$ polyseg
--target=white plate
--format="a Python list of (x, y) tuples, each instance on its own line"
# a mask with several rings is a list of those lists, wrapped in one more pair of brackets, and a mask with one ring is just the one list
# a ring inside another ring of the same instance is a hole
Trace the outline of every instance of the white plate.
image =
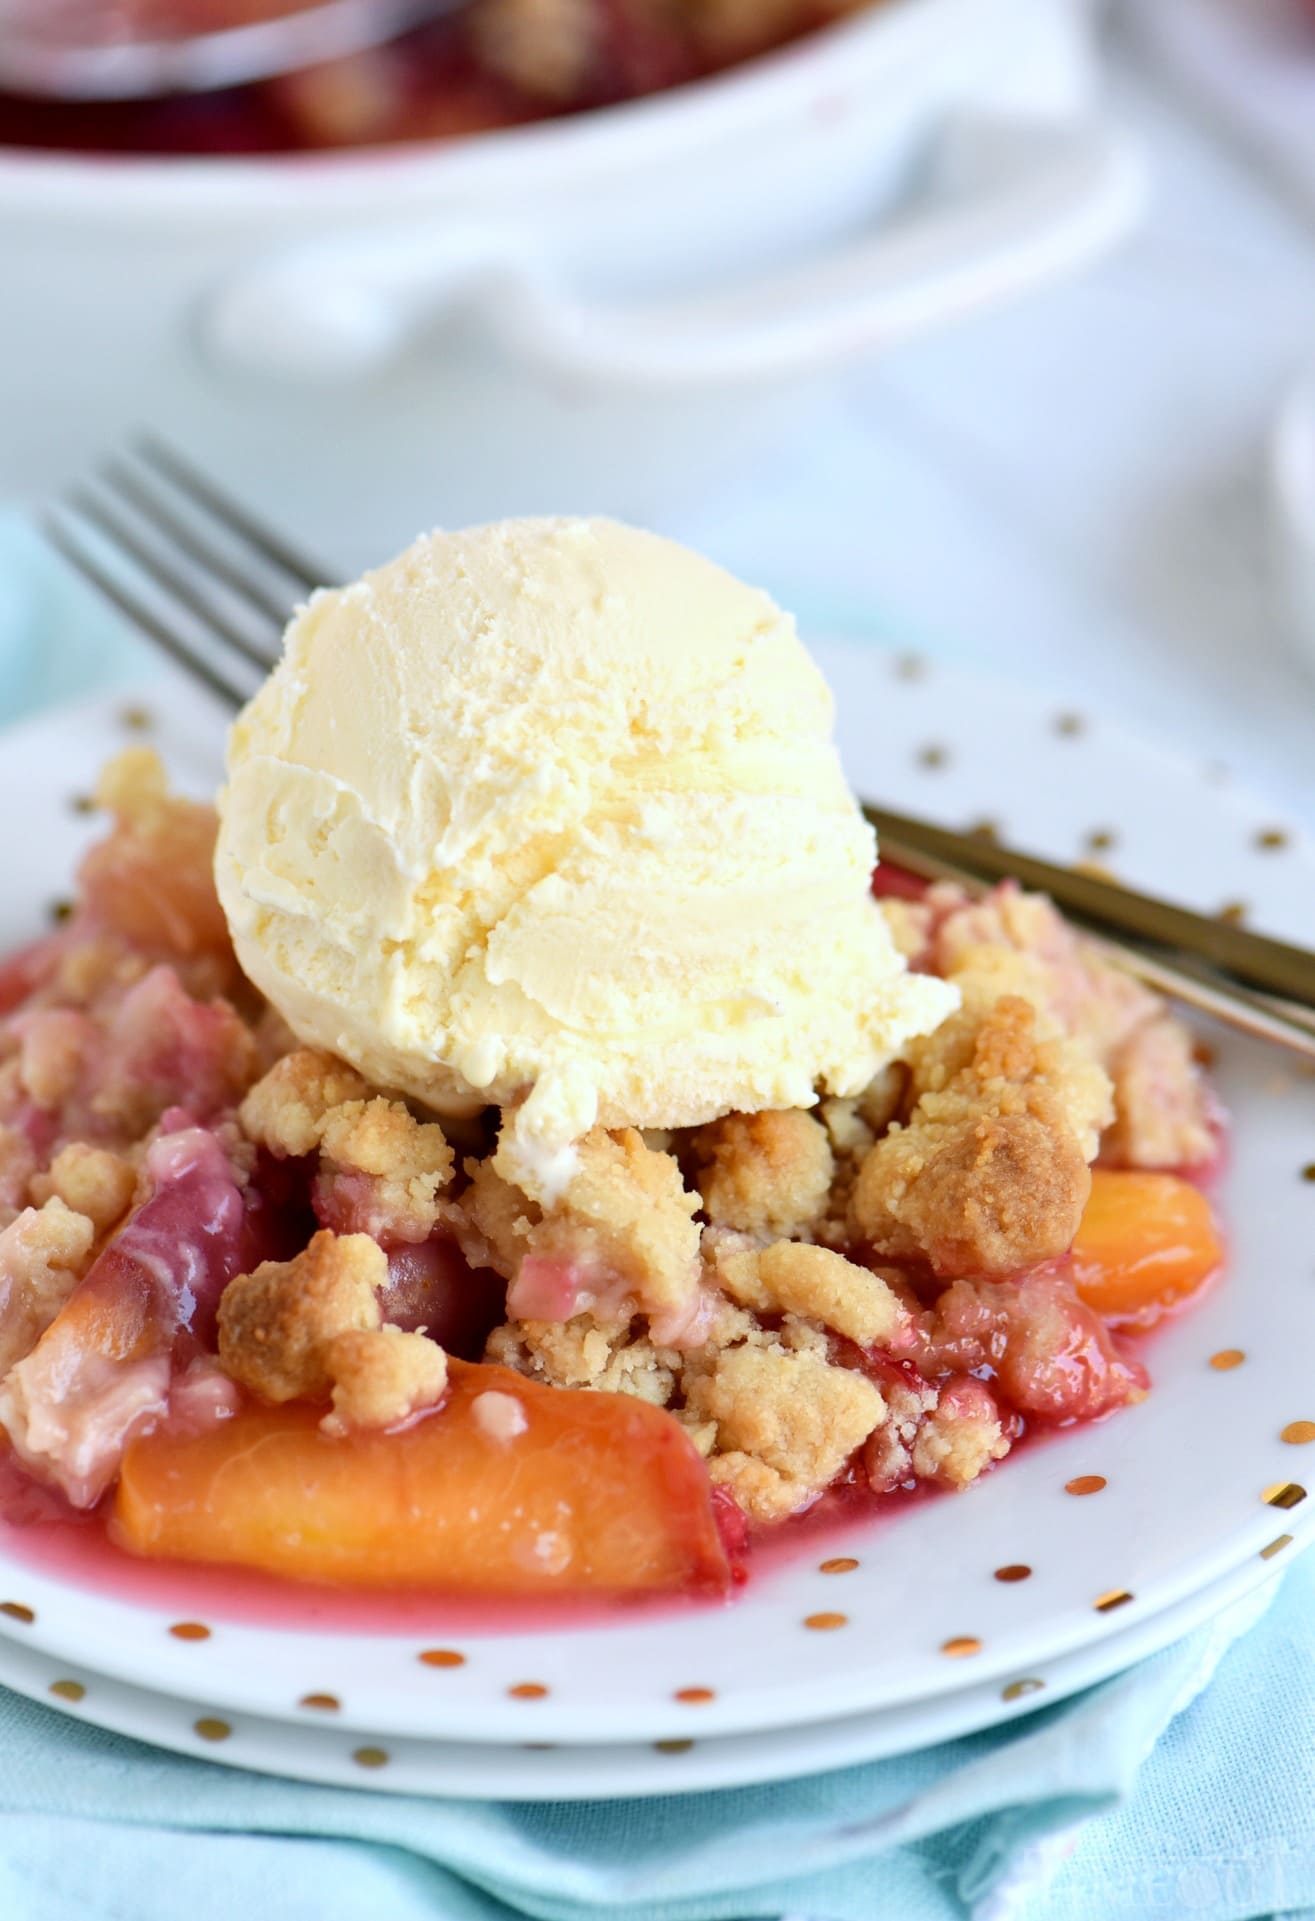
[(659, 1742), (610, 1746), (485, 1745), (351, 1732), (328, 1703), (304, 1710), (296, 1723), (227, 1713), (209, 1703), (156, 1693), (61, 1662), (12, 1640), (0, 1640), (0, 1684), (90, 1723), (187, 1756), (328, 1785), (455, 1799), (543, 1802), (651, 1797), (784, 1780), (891, 1757), (1027, 1717), (1109, 1677), (1172, 1644), (1275, 1576), (1278, 1567), (1257, 1558), (1179, 1604), (1075, 1653), (1017, 1675), (909, 1705), (815, 1725), (705, 1740), (696, 1735)]
[[(148, 1603), (96, 1595), (29, 1564), (15, 1535), (0, 1539), (0, 1586), (35, 1619), (0, 1624), (48, 1653), (138, 1685), (265, 1717), (295, 1716), (305, 1694), (334, 1694), (341, 1722), (382, 1736), (506, 1743), (540, 1740), (589, 1745), (687, 1737), (692, 1718), (682, 1690), (712, 1690), (698, 1708), (698, 1728), (712, 1736), (812, 1724), (829, 1717), (895, 1708), (997, 1683), (1113, 1636), (1202, 1590), (1315, 1519), (1315, 1502), (1276, 1512), (1265, 1495), (1309, 1475), (1314, 1454), (1281, 1438), (1292, 1422), (1315, 1422), (1315, 1296), (1308, 1269), (1315, 1218), (1313, 1082), (1264, 1049), (1225, 1038), (1218, 1075), (1238, 1125), (1225, 1195), (1234, 1255), (1227, 1284), (1152, 1342), (1147, 1356), (1156, 1388), (1144, 1405), (1031, 1447), (962, 1497), (929, 1501), (763, 1568), (733, 1606), (571, 1632), (451, 1632), (413, 1614), (395, 1633), (335, 1632), (309, 1590), (295, 1632), (236, 1620), (189, 1597), (205, 1590), (186, 1570), (167, 1576), (173, 1591)], [(1245, 900), (1277, 931), (1314, 940), (1315, 864), (1307, 842), (1205, 770), (1093, 722), (1055, 715), (1036, 697), (905, 664), (868, 649), (818, 649), (839, 696), (842, 738), (855, 784), (909, 810), (997, 820), (1022, 843), (1069, 859), (1092, 831), (1118, 837), (1105, 859), (1204, 908)], [(68, 803), (122, 732), (117, 703), (44, 719), (8, 737), (0, 766), (0, 855), (7, 878), (0, 935), (16, 938), (36, 924), (42, 900), (62, 888), (86, 824)], [(170, 697), (167, 751), (203, 785), (212, 773), (216, 730), (196, 701)], [(440, 1642), (465, 1656), (462, 1666), (420, 1666), (418, 1652)], [(212, 1631), (205, 1641), (179, 1641), (167, 1631), (179, 1618), (200, 1618)], [(1103, 1475), (1105, 1491), (1080, 1500), (1064, 1492), (1071, 1476)], [(843, 1552), (858, 1564), (844, 1575), (821, 1572), (820, 1561)], [(1209, 1363), (1220, 1350), (1244, 1350), (1245, 1362), (1226, 1372)], [(1023, 1563), (1031, 1578), (1002, 1584), (993, 1571)], [(969, 1658), (946, 1658), (945, 1643), (977, 1643)]]

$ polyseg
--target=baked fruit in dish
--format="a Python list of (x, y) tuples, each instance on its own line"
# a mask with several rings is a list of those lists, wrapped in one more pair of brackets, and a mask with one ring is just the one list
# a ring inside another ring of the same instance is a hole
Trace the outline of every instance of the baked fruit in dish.
[(293, 1034), (239, 970), (213, 883), (214, 812), (170, 794), (153, 755), (134, 749), (107, 768), (97, 793), (114, 824), (83, 861), (72, 915), (0, 969), (0, 1415), (16, 1467), (136, 1554), (254, 1566), (300, 1581), (521, 1593), (726, 1593), (751, 1559), (754, 1538), (832, 1504), (845, 1513), (928, 1486), (961, 1491), (1033, 1431), (1107, 1416), (1152, 1392), (1153, 1350), (1139, 1335), (1190, 1300), (1220, 1267), (1220, 1242), (1204, 1187), (1219, 1155), (1220, 1117), (1189, 1034), (1154, 996), (1109, 967), (1045, 900), (1005, 885), (980, 899), (876, 871), (881, 915), (911, 970), (953, 985), (957, 1006), (856, 1093), (661, 1130), (595, 1125), (579, 1142), (566, 1180), (537, 1179), (494, 1109), (444, 1119)]

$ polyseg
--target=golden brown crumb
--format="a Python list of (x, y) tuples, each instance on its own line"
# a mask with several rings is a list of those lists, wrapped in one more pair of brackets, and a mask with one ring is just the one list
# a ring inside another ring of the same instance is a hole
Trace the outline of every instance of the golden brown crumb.
[(386, 1429), (439, 1402), (447, 1384), (447, 1358), (442, 1348), (423, 1334), (384, 1327), (376, 1329), (355, 1328), (338, 1334), (324, 1343), (320, 1351), (324, 1370), (332, 1382), (332, 1412), (320, 1423), (326, 1432), (339, 1435), (353, 1429)]
[[(685, 1403), (694, 1418), (716, 1422), (720, 1455), (747, 1455), (793, 1485), (796, 1508), (829, 1483), (885, 1416), (881, 1392), (858, 1371), (831, 1365), (814, 1353), (747, 1345), (718, 1353), (709, 1371), (690, 1382)], [(762, 1506), (762, 1490), (745, 1498)], [(716, 1477), (728, 1474), (723, 1466)]]
[[(753, 1455), (736, 1449), (707, 1457), (709, 1478), (714, 1486), (726, 1489), (749, 1519), (764, 1525), (783, 1520), (807, 1506), (815, 1493), (814, 1489), (781, 1473)], [(715, 1432), (715, 1424), (692, 1430), (697, 1433)]]
[(517, 1318), (554, 1319), (552, 1308), (536, 1307), (540, 1281), (553, 1290), (558, 1276), (562, 1320), (593, 1307), (601, 1320), (638, 1308), (657, 1322), (662, 1341), (680, 1339), (685, 1321), (697, 1311), (699, 1300), (699, 1228), (694, 1218), (698, 1199), (684, 1188), (677, 1163), (668, 1154), (651, 1151), (634, 1129), (594, 1130), (577, 1145), (578, 1165), (564, 1192), (556, 1199), (531, 1198), (514, 1180), (515, 1163), (502, 1146), (489, 1162), (466, 1164), (471, 1180), (459, 1208), (466, 1257), (491, 1266), (513, 1283), (508, 1305)]
[(1084, 1041), (1071, 1039), (1023, 996), (1012, 994), (979, 1000), (971, 985), (964, 1007), (929, 1035), (911, 1044), (911, 1102), (953, 1088), (970, 1090), (1005, 1084), (1046, 1086), (1052, 1106), (1079, 1141), (1086, 1159), (1094, 1158), (1102, 1131), (1114, 1116), (1110, 1080)]
[(86, 1016), (74, 1010), (50, 1008), (29, 1013), (23, 1020), (19, 1055), (19, 1077), (24, 1090), (40, 1108), (56, 1109), (72, 1094), (80, 1078), (86, 1046), (92, 1030)]
[(960, 1488), (971, 1483), (989, 1464), (1006, 1456), (1011, 1444), (1003, 1431), (995, 1401), (983, 1384), (969, 1378), (942, 1387), (936, 1404), (921, 1423), (912, 1446), (912, 1468), (917, 1477)]
[(26, 1208), (0, 1234), (0, 1376), (30, 1352), (75, 1287), (89, 1263), (95, 1238), (93, 1222), (67, 1207), (60, 1198), (50, 1198), (40, 1209)]
[(72, 1142), (55, 1156), (47, 1172), (32, 1178), (32, 1198), (40, 1203), (54, 1195), (73, 1211), (90, 1219), (99, 1238), (123, 1216), (133, 1199), (138, 1177), (132, 1161), (123, 1155), (82, 1142)]
[(237, 976), (225, 917), (218, 900), (213, 877), (213, 857), (217, 823), (213, 808), (170, 794), (162, 765), (150, 748), (128, 748), (104, 768), (95, 793), (98, 803), (116, 815), (112, 832), (88, 851), (79, 870), (80, 894), (100, 926), (126, 940), (185, 961), (207, 955), (220, 966), (209, 991), (218, 992)]
[(590, 0), (478, 0), (469, 17), (468, 29), (481, 66), (530, 97), (562, 106), (579, 97), (590, 82), (599, 54), (599, 17)]
[(230, 1282), (219, 1303), (219, 1359), (225, 1371), (243, 1386), (274, 1403), (327, 1394), (333, 1381), (324, 1351), (334, 1337), (355, 1330), (379, 1329), (382, 1320), (377, 1294), (387, 1278), (387, 1259), (381, 1248), (366, 1235), (336, 1235), (324, 1229), (313, 1236), (306, 1249), (285, 1263), (267, 1262)]
[(1194, 1059), (1192, 1037), (1174, 1018), (1165, 1015), (1140, 1025), (1116, 1055), (1112, 1066), (1116, 1120), (1106, 1139), (1106, 1150), (1116, 1163), (1139, 1168), (1184, 1168), (1210, 1159), (1215, 1151), (1209, 1091)]
[(909, 1080), (908, 1067), (902, 1062), (894, 1062), (878, 1072), (856, 1100), (858, 1116), (875, 1135), (881, 1135), (898, 1116), (905, 1101)]
[(718, 1261), (718, 1275), (730, 1295), (743, 1306), (764, 1314), (785, 1311), (822, 1323), (861, 1345), (888, 1344), (907, 1321), (907, 1313), (883, 1278), (826, 1248), (782, 1240), (765, 1250), (726, 1254)]
[(108, 989), (128, 987), (148, 971), (150, 963), (145, 955), (130, 951), (118, 940), (104, 935), (94, 935), (76, 943), (61, 957), (51, 984), (52, 997), (59, 1003), (75, 1007), (87, 1007)]
[(487, 1345), (485, 1356), (550, 1385), (629, 1394), (659, 1406), (666, 1406), (674, 1393), (680, 1357), (671, 1351), (657, 1349), (646, 1336), (631, 1337), (628, 1325), (600, 1324), (586, 1314), (565, 1322), (523, 1320), (494, 1329)]
[(328, 1115), (345, 1102), (360, 1101), (369, 1095), (368, 1085), (354, 1070), (330, 1054), (308, 1049), (299, 1049), (283, 1057), (250, 1089), (240, 1108), (240, 1122), (248, 1136), (280, 1157), (302, 1157), (318, 1149)]
[(367, 1174), (373, 1183), (370, 1206), (395, 1237), (416, 1243), (427, 1238), (439, 1218), (438, 1194), (450, 1181), (453, 1168), (452, 1149), (438, 1124), (418, 1122), (401, 1102), (378, 1096), (368, 1101), (349, 1100), (330, 1110), (324, 1119), (320, 1143), (327, 1171), (346, 1170)]
[(834, 1170), (834, 1158), (824, 1125), (803, 1110), (776, 1110), (751, 1114), (733, 1113), (694, 1131), (688, 1146), (707, 1218), (714, 1224), (773, 1238), (793, 1237), (807, 1231), (825, 1209)]
[[(856, 1228), (880, 1254), (926, 1258), (939, 1275), (1012, 1273), (1059, 1255), (1072, 1243), (1090, 1187), (1086, 1148), (1093, 1145), (1090, 1105), (1099, 1071), (1071, 1042), (1035, 1039), (1036, 1013), (1028, 1002), (1006, 995), (975, 1023), (970, 1010), (953, 1018), (932, 1039), (940, 1045), (915, 1066), (915, 1083), (926, 1087), (904, 1128), (896, 1127), (873, 1148), (861, 1167), (851, 1202)], [(1087, 1105), (1072, 1089), (1088, 1090)], [(1084, 1135), (1073, 1126), (1088, 1119)]]

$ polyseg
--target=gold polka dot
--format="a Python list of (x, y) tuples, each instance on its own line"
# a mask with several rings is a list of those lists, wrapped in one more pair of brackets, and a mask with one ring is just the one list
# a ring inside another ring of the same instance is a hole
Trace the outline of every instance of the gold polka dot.
[(1315, 1183), (1315, 1161), (1305, 1165), (1301, 1171), (1301, 1177), (1305, 1182)]
[(1293, 1537), (1289, 1534), (1283, 1534), (1272, 1541), (1260, 1550), (1260, 1558), (1267, 1560), (1275, 1556), (1292, 1541)]
[(808, 1629), (814, 1631), (829, 1631), (841, 1628), (848, 1624), (848, 1616), (843, 1613), (823, 1611), (806, 1616), (802, 1624)]
[(1315, 1421), (1302, 1419), (1290, 1422), (1281, 1430), (1280, 1437), (1283, 1442), (1294, 1445), (1304, 1445), (1315, 1441)]
[(232, 1726), (223, 1719), (212, 1717), (203, 1717), (194, 1722), (194, 1730), (203, 1739), (210, 1742), (218, 1742), (229, 1738), (232, 1733)]
[(921, 680), (927, 674), (927, 663), (925, 658), (915, 653), (905, 653), (896, 658), (895, 665), (896, 678), (911, 682)]
[(1245, 923), (1249, 911), (1247, 903), (1235, 900), (1223, 903), (1217, 911), (1216, 918), (1225, 924), (1237, 926)]
[(1011, 1702), (1027, 1696), (1043, 1689), (1046, 1683), (1036, 1677), (1026, 1677), (1007, 1684), (1002, 1690), (1001, 1697), (1004, 1701)]
[(1113, 830), (1104, 828), (1090, 830), (1085, 837), (1084, 844), (1087, 853), (1100, 854), (1110, 852), (1117, 844), (1117, 836)]
[(301, 1698), (299, 1706), (304, 1709), (331, 1712), (339, 1710), (341, 1704), (337, 1697), (329, 1693), (310, 1693)]
[(119, 717), (122, 726), (130, 731), (139, 732), (149, 731), (154, 725), (153, 717), (148, 709), (138, 706), (130, 706), (122, 710)]
[(831, 1575), (846, 1573), (856, 1570), (860, 1564), (857, 1558), (849, 1556), (836, 1556), (823, 1561), (819, 1566), (819, 1571), (824, 1574)]
[(1074, 712), (1064, 712), (1055, 717), (1054, 730), (1062, 738), (1075, 738), (1085, 732), (1086, 722), (1081, 714)]
[(29, 1625), (35, 1621), (35, 1611), (24, 1604), (12, 1601), (0, 1602), (0, 1613), (16, 1621)]
[(70, 805), (73, 812), (80, 815), (90, 815), (96, 811), (97, 804), (94, 797), (88, 794), (78, 794), (72, 797)]
[(1031, 1577), (1032, 1570), (1027, 1564), (1008, 1564), (995, 1570), (994, 1577), (997, 1581), (1010, 1584), (1020, 1582)]
[(53, 924), (60, 925), (66, 923), (72, 918), (74, 911), (74, 904), (69, 899), (57, 899), (50, 904), (49, 911), (49, 918)]
[(695, 1745), (692, 1739), (685, 1738), (659, 1740), (653, 1743), (654, 1750), (663, 1754), (678, 1754), (690, 1751)]
[(1110, 1589), (1098, 1597), (1092, 1605), (1097, 1611), (1110, 1612), (1132, 1601), (1135, 1596), (1128, 1590)]
[(1107, 1485), (1106, 1478), (1096, 1473), (1071, 1478), (1065, 1485), (1065, 1491), (1071, 1495), (1080, 1497), (1094, 1494), (1104, 1490)]
[(445, 1669), (456, 1668), (465, 1665), (466, 1657), (458, 1651), (446, 1648), (431, 1648), (420, 1651), (418, 1658), (421, 1663), (434, 1668)]
[(943, 745), (933, 743), (922, 747), (917, 754), (917, 762), (924, 770), (935, 771), (945, 767), (949, 760), (949, 752)]
[(1289, 843), (1289, 836), (1285, 829), (1275, 827), (1257, 831), (1254, 843), (1258, 850), (1268, 852), (1284, 849)]
[(528, 1701), (543, 1699), (550, 1693), (546, 1685), (535, 1682), (524, 1682), (510, 1686), (507, 1691), (511, 1698)]
[(1263, 1491), (1262, 1499), (1266, 1504), (1286, 1510), (1292, 1509), (1307, 1498), (1307, 1490), (1302, 1486), (1294, 1482), (1282, 1482), (1272, 1484)]
[(953, 1658), (962, 1658), (975, 1655), (981, 1651), (982, 1643), (976, 1636), (955, 1636), (942, 1643), (940, 1651), (943, 1655)]
[(676, 1691), (674, 1698), (679, 1702), (686, 1705), (706, 1705), (716, 1698), (714, 1689), (703, 1686), (691, 1686)]
[(79, 1702), (85, 1697), (86, 1689), (82, 1683), (71, 1679), (58, 1679), (50, 1684), (49, 1692), (58, 1698), (74, 1703)]
[(1212, 1045), (1198, 1037), (1193, 1037), (1191, 1050), (1192, 1058), (1197, 1065), (1206, 1070), (1213, 1069), (1217, 1063), (1217, 1051)]
[(1229, 1348), (1218, 1351), (1210, 1357), (1209, 1366), (1216, 1371), (1230, 1371), (1241, 1365), (1246, 1360), (1245, 1351), (1237, 1348)]
[(356, 1764), (364, 1768), (377, 1769), (387, 1765), (390, 1758), (386, 1750), (375, 1746), (363, 1746), (353, 1751), (352, 1758)]
[(171, 1624), (169, 1632), (172, 1636), (182, 1641), (197, 1642), (207, 1640), (211, 1635), (211, 1629), (203, 1623), (192, 1621), (184, 1621)]

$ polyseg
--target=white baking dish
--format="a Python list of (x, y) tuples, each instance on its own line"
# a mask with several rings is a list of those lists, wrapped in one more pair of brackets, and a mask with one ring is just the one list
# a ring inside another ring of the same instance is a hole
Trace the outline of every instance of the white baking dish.
[(1032, 286), (1098, 251), (1129, 222), (1137, 201), (1137, 171), (1118, 138), (1091, 115), (1085, 15), (1073, 0), (889, 0), (889, 4), (726, 75), (638, 103), (447, 145), (267, 160), (102, 160), (0, 151), (0, 257), (5, 284), (0, 338), (0, 489), (41, 485), (136, 419), (191, 414), (227, 373), (274, 375), (261, 406), (271, 427), (307, 379), (345, 384), (385, 371), (400, 433), (412, 400), (475, 343), (576, 388), (606, 382), (669, 390), (806, 371), (900, 339)]

